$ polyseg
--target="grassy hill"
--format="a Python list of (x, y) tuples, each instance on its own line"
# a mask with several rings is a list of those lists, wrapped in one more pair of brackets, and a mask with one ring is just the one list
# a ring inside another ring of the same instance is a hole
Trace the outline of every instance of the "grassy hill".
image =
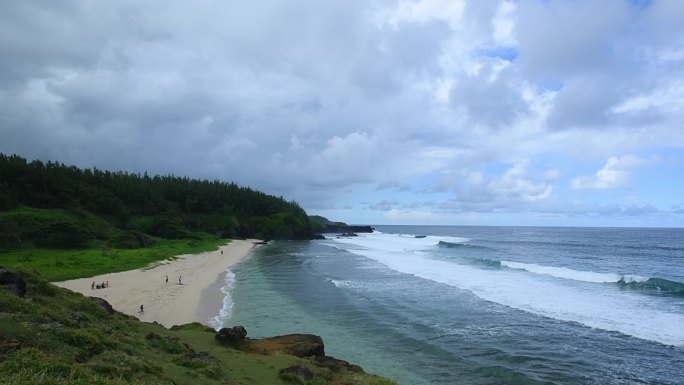
[[(134, 318), (109, 309), (99, 300), (83, 296), (50, 284), (36, 273), (19, 269), (18, 274), (27, 282), (24, 297), (16, 295), (3, 286), (0, 272), (0, 383), (10, 385), (62, 384), (67, 385), (136, 385), (158, 384), (179, 385), (248, 384), (371, 385), (393, 385), (389, 380), (348, 369), (346, 366), (320, 362), (312, 358), (295, 357), (278, 351), (260, 350), (254, 354), (220, 344), (214, 337), (214, 331), (199, 324), (191, 324), (169, 330), (158, 324), (143, 323)], [(296, 374), (302, 372), (312, 374), (312, 378)]]

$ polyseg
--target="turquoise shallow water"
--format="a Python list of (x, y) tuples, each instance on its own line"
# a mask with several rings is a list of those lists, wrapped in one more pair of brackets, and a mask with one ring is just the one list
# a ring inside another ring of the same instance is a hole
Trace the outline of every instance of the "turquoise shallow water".
[(303, 242), (275, 242), (256, 250), (255, 256), (239, 265), (229, 275), (226, 306), (218, 321), (224, 325), (244, 325), (252, 338), (305, 331), (323, 336), (328, 354), (360, 364), (368, 371), (385, 375), (403, 384), (682, 384), (684, 369), (684, 229), (598, 229), (377, 226), (379, 233), (350, 238)]

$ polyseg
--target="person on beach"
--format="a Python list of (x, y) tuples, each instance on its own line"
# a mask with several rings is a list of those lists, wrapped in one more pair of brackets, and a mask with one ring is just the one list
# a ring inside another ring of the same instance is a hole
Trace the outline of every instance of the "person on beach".
[(95, 283), (93, 280), (93, 283), (91, 285), (91, 290), (94, 290), (95, 288)]
[(182, 285), (182, 281), (181, 280), (182, 276), (179, 276), (178, 283), (180, 285)]
[(223, 255), (223, 250), (221, 250), (221, 255)]
[(166, 275), (166, 281), (164, 282), (168, 283), (168, 275)]
[(144, 306), (142, 305), (140, 305), (140, 309), (139, 313), (140, 315), (144, 314)]

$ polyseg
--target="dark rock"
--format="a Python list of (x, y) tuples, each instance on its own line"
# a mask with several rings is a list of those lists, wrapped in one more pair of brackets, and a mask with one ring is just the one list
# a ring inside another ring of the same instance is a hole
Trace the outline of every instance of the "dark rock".
[(364, 373), (364, 370), (359, 366), (348, 362), (343, 360), (337, 359), (333, 357), (327, 356), (323, 356), (321, 357), (316, 357), (315, 361), (318, 366), (330, 368), (331, 370), (336, 371), (341, 369), (345, 369), (351, 371), (360, 373)]
[(247, 333), (246, 329), (242, 326), (236, 326), (232, 328), (222, 328), (215, 334), (215, 338), (222, 344), (235, 345), (240, 344), (245, 341)]
[(340, 237), (358, 237), (358, 234), (351, 232), (347, 233), (343, 233), (338, 236)]
[(324, 233), (371, 233), (375, 230), (370, 226), (365, 226), (343, 225), (332, 225), (330, 224), (325, 226)]
[(290, 340), (283, 350), (284, 352), (298, 357), (308, 357), (312, 356), (317, 357), (325, 355), (324, 348), (324, 342), (320, 336), (308, 334), (295, 334), (288, 336), (284, 336), (286, 341)]
[(0, 269), (0, 287), (2, 287), (6, 290), (20, 297), (24, 297), (26, 293), (26, 283), (24, 279), (18, 274), (6, 269)]
[(286, 380), (291, 381), (293, 380), (300, 383), (304, 383), (313, 379), (314, 378), (314, 374), (311, 370), (306, 367), (299, 365), (295, 365), (281, 370), (279, 372), (280, 377)]
[(240, 349), (245, 351), (263, 354), (271, 354), (275, 352), (280, 352), (299, 357), (319, 357), (325, 355), (324, 348), (324, 344), (322, 338), (316, 335), (306, 334), (291, 334), (289, 335), (279, 336), (255, 340), (250, 340)]
[(320, 234), (314, 234), (312, 237), (312, 239), (317, 240), (324, 240), (327, 238), (324, 235)]
[(108, 314), (112, 315), (114, 314), (114, 310), (112, 306), (105, 300), (101, 298), (95, 297), (89, 297), (105, 310)]

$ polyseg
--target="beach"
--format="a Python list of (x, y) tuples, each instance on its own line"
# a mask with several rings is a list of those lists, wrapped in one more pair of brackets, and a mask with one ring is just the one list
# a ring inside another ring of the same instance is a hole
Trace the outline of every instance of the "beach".
[[(108, 301), (116, 310), (136, 317), (145, 322), (157, 322), (167, 327), (194, 322), (199, 322), (208, 326), (211, 318), (218, 315), (222, 306), (223, 294), (219, 289), (224, 285), (225, 273), (229, 267), (247, 258), (258, 240), (232, 240), (228, 245), (220, 246), (218, 250), (196, 254), (179, 255), (171, 260), (161, 261), (145, 268), (60, 282), (54, 284), (88, 296), (98, 297)], [(97, 289), (104, 283), (106, 287)]]

